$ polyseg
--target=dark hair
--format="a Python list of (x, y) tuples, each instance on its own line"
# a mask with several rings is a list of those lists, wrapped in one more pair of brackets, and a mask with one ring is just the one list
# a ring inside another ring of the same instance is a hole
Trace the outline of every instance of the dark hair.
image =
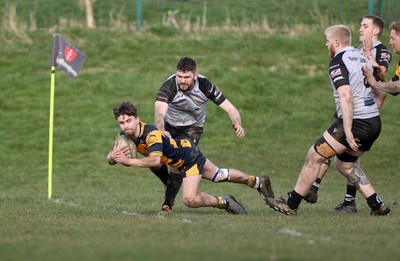
[(123, 115), (134, 116), (136, 119), (137, 115), (137, 109), (131, 102), (127, 101), (124, 101), (119, 103), (114, 107), (113, 112), (116, 119), (120, 116)]
[(400, 22), (393, 21), (390, 26), (390, 30), (393, 30), (397, 33), (395, 34), (400, 34)]
[(188, 72), (196, 72), (196, 61), (193, 59), (189, 57), (182, 57), (179, 61), (176, 67), (177, 71)]
[(385, 22), (378, 16), (374, 15), (367, 15), (363, 17), (362, 20), (366, 18), (367, 19), (371, 19), (373, 24), (379, 27), (380, 31), (378, 35), (379, 38), (382, 34), (384, 29)]

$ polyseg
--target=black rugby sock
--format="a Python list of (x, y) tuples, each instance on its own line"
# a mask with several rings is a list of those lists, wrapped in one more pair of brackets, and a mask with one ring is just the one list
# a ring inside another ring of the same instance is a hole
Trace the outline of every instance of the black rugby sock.
[(160, 168), (155, 170), (153, 169), (150, 170), (161, 180), (161, 182), (165, 185), (167, 185), (167, 182), (169, 177), (169, 173), (168, 166), (165, 164), (163, 164)]
[(351, 185), (347, 185), (346, 196), (346, 198), (351, 198), (355, 199), (356, 195), (357, 189), (355, 186)]
[(382, 203), (382, 202), (379, 197), (375, 192), (374, 194), (367, 198), (367, 202), (372, 211), (377, 211), (380, 207)]
[(289, 193), (289, 197), (287, 201), (289, 208), (293, 209), (297, 209), (301, 202), (303, 198), (303, 197), (294, 190), (293, 191)]
[(165, 194), (165, 198), (164, 205), (168, 205), (171, 209), (174, 204), (175, 198), (180, 189), (183, 177), (182, 176), (180, 173), (177, 173), (171, 172), (167, 183)]

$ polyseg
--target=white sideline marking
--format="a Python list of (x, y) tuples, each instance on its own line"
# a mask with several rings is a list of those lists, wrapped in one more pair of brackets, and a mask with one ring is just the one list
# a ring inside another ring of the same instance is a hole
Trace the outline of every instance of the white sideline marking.
[[(113, 208), (102, 207), (100, 210), (103, 211), (130, 216), (141, 217), (145, 217), (146, 215), (140, 213), (134, 212), (129, 212), (125, 210), (119, 211)], [(63, 204), (71, 206), (76, 207), (84, 208), (85, 207), (78, 203), (68, 202), (67, 202), (60, 198), (56, 198), (52, 200), (55, 204)], [(154, 216), (160, 219), (167, 219), (164, 215), (160, 214), (155, 214), (157, 215), (151, 215), (149, 216)], [(194, 222), (184, 217), (183, 219), (182, 217), (182, 222), (187, 223), (192, 223)]]
[(121, 213), (124, 215), (133, 216), (140, 216), (138, 217), (145, 216), (139, 213), (133, 212), (122, 211)]
[(318, 236), (305, 234), (295, 230), (287, 228), (284, 228), (280, 230), (279, 233), (293, 237), (299, 237), (308, 239), (308, 243), (310, 244), (314, 244), (315, 242), (315, 240), (324, 241), (329, 241), (332, 239), (329, 237)]
[(302, 236), (302, 233), (291, 229), (285, 228), (284, 228), (279, 231), (280, 233), (295, 237), (299, 237)]
[(192, 221), (186, 218), (183, 218), (182, 221), (186, 223), (194, 223)]

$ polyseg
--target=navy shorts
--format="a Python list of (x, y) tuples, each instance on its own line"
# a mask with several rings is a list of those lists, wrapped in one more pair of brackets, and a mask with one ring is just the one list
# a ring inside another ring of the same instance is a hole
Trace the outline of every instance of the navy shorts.
[(181, 172), (181, 173), (183, 177), (185, 177), (197, 175), (201, 175), (203, 172), (203, 168), (206, 161), (206, 157), (204, 156), (200, 150), (192, 141), (185, 139), (178, 141), (182, 143), (186, 143), (186, 145), (182, 147), (185, 151), (185, 157), (183, 165), (177, 169)]

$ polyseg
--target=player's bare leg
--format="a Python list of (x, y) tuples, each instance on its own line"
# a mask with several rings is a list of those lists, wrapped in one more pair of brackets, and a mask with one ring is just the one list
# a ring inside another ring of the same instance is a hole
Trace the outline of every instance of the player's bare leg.
[(338, 159), (335, 159), (335, 164), (340, 173), (344, 175), (360, 192), (366, 199), (368, 204), (371, 209), (371, 215), (387, 215), (391, 211), (383, 202), (377, 194), (371, 183), (369, 182), (368, 178), (361, 168), (360, 168), (359, 164), (353, 163), (344, 162)]
[[(353, 183), (348, 179), (347, 178), (346, 185), (346, 192), (343, 201), (338, 205), (334, 208), (334, 210), (340, 213), (357, 213), (356, 200), (357, 187), (353, 185)], [(357, 166), (360, 167), (360, 161), (361, 157), (359, 157), (356, 163)]]
[(310, 189), (306, 195), (305, 194), (304, 200), (309, 203), (313, 204), (317, 203), (318, 197), (318, 191), (320, 187), (321, 182), (328, 170), (331, 162), (331, 159), (328, 159), (323, 162), (325, 163), (320, 166), (320, 168), (319, 173), (317, 178), (313, 183)]
[(199, 175), (195, 175), (183, 178), (182, 185), (182, 191), (183, 201), (185, 205), (191, 208), (206, 207), (216, 207), (222, 209), (224, 209), (228, 212), (234, 214), (247, 214), (243, 206), (232, 196), (228, 194), (222, 195), (221, 197), (217, 196), (213, 196), (205, 192), (198, 192), (197, 189), (202, 177)]
[(214, 182), (229, 182), (233, 183), (244, 184), (259, 192), (263, 197), (264, 199), (268, 197), (275, 197), (271, 187), (270, 180), (269, 176), (260, 177), (249, 175), (242, 171), (235, 169), (218, 168), (218, 167), (214, 165), (211, 161), (207, 159), (203, 169), (204, 171), (203, 178), (210, 180)]
[(294, 188), (296, 192), (304, 197), (307, 193), (315, 180), (318, 176), (320, 169), (322, 165), (326, 159), (318, 154), (314, 149), (315, 148), (311, 147), (308, 152), (308, 154), (300, 174), (296, 184), (295, 188)]
[(187, 206), (191, 208), (206, 207), (217, 207), (218, 205), (218, 199), (214, 196), (211, 195), (204, 192), (198, 192), (197, 189), (202, 177), (201, 175), (193, 175), (195, 176), (191, 176), (183, 178), (182, 185), (182, 191), (183, 203)]

